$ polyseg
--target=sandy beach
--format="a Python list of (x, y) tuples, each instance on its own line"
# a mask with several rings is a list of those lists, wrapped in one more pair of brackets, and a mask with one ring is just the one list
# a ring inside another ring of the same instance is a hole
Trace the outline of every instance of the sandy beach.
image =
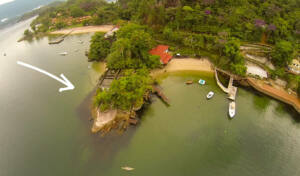
[(178, 59), (173, 59), (169, 62), (167, 66), (162, 69), (156, 69), (151, 72), (152, 77), (153, 76), (163, 73), (168, 72), (187, 71), (197, 71), (210, 72), (214, 72), (213, 65), (208, 59), (204, 58), (200, 59), (190, 58), (182, 58)]
[(100, 26), (91, 26), (77, 27), (73, 28), (65, 29), (60, 30), (51, 32), (50, 34), (67, 34), (71, 32), (71, 34), (89, 33), (92, 32), (107, 32), (111, 30), (115, 26), (111, 25), (102, 25)]

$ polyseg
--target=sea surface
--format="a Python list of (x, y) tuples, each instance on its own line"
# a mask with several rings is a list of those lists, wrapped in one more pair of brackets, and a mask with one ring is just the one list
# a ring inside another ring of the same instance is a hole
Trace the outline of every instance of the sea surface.
[(56, 1), (58, 0), (1, 0), (0, 3), (0, 27), (3, 25), (8, 25), (5, 23), (8, 23), (15, 18), (33, 10), (37, 8), (39, 8), (52, 2)]
[[(165, 75), (160, 78), (160, 83), (166, 96), (170, 99), (171, 105), (167, 106), (155, 97), (153, 103), (147, 106), (141, 114), (141, 120), (139, 126), (131, 127), (123, 133), (113, 132), (103, 137), (99, 134), (92, 134), (90, 129), (92, 125), (90, 111), (91, 100), (97, 80), (103, 71), (100, 64), (88, 63), (84, 53), (88, 48), (91, 34), (69, 36), (60, 45), (48, 45), (48, 37), (30, 42), (23, 42), (17, 43), (23, 32), (29, 25), (30, 21), (26, 21), (0, 31), (0, 176), (120, 176), (124, 175), (141, 176), (181, 176), (185, 175), (192, 176), (204, 175), (209, 176), (300, 176), (300, 119), (298, 114), (286, 105), (250, 90), (239, 88), (237, 96), (237, 114), (233, 120), (229, 119), (227, 114), (228, 108), (227, 96), (218, 88), (212, 74), (189, 72)], [(63, 73), (75, 86), (75, 90), (59, 93), (58, 89), (64, 86), (59, 82), (42, 74), (16, 64), (18, 60), (45, 70), (57, 76)], [(188, 80), (198, 80), (204, 79), (208, 82), (204, 87), (197, 84), (188, 86), (183, 83)], [(205, 96), (211, 90), (215, 92), (215, 96), (210, 100), (206, 100)], [(120, 168), (124, 166), (136, 168), (132, 171), (125, 171)], [(68, 52), (68, 56), (59, 56), (60, 52)]]

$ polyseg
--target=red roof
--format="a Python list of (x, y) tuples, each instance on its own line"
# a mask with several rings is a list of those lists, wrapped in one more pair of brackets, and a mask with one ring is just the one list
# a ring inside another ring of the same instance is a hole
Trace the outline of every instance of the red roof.
[(172, 56), (166, 52), (168, 50), (169, 46), (165, 45), (159, 45), (155, 48), (154, 48), (150, 51), (149, 52), (150, 54), (160, 56), (160, 59), (163, 64), (166, 64), (171, 60)]

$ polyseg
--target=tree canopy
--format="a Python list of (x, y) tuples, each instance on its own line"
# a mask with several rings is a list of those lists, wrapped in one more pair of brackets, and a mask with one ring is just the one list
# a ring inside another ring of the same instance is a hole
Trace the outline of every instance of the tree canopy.
[(95, 105), (99, 107), (102, 111), (111, 108), (119, 109), (124, 110), (130, 110), (131, 108), (139, 106), (143, 104), (144, 95), (146, 91), (151, 89), (151, 80), (148, 73), (147, 69), (139, 69), (135, 70), (128, 70), (125, 72), (125, 76), (113, 81), (110, 88), (107, 90), (102, 91), (97, 94), (95, 98)]
[(109, 40), (104, 38), (104, 34), (102, 33), (98, 33), (97, 31), (92, 37), (89, 52), (88, 57), (90, 61), (102, 61), (106, 58), (110, 51), (111, 43)]
[(150, 56), (149, 51), (153, 46), (153, 40), (150, 34), (145, 31), (145, 27), (135, 24), (127, 24), (120, 29), (117, 33), (117, 40), (112, 45), (110, 54), (107, 56), (108, 68), (115, 69), (136, 69), (145, 67), (148, 68), (154, 68), (159, 66), (160, 62), (158, 57)]
[(276, 44), (271, 54), (273, 63), (277, 66), (280, 67), (286, 66), (287, 65), (292, 61), (294, 52), (294, 48), (292, 44), (293, 43), (291, 43), (287, 41), (283, 41), (283, 40), (281, 41), (276, 43)]

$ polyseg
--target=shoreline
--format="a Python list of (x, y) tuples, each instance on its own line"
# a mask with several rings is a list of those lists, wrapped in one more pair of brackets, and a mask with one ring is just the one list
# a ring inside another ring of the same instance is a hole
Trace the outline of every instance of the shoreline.
[(194, 71), (205, 72), (214, 73), (213, 65), (209, 60), (208, 58), (173, 58), (168, 64), (168, 65), (161, 69), (155, 69), (151, 71), (150, 76), (155, 77), (165, 73), (177, 72), (184, 71)]
[[(163, 68), (155, 69), (150, 72), (150, 76), (154, 78), (158, 77), (167, 73), (186, 72), (184, 71), (193, 72), (204, 72), (214, 74), (215, 72), (214, 66), (211, 61), (210, 62), (208, 58), (176, 58), (171, 60), (168, 64), (168, 65)], [(108, 111), (106, 112), (98, 113), (94, 119), (94, 122), (91, 130), (94, 133), (101, 131), (102, 128), (111, 123), (114, 124), (117, 122), (114, 122), (117, 116), (117, 111)], [(300, 113), (298, 105), (294, 105), (297, 100), (293, 100), (292, 103), (288, 99), (276, 94), (277, 90), (274, 89), (276, 88), (268, 88), (271, 90), (266, 90), (259, 87), (259, 86), (255, 85), (256, 80), (252, 78), (247, 78), (248, 83), (250, 87), (252, 87), (257, 91), (270, 96), (274, 98), (278, 101), (284, 102), (286, 104), (290, 105), (295, 108), (294, 109)], [(283, 95), (285, 96), (289, 95), (287, 93)], [(108, 127), (109, 131), (112, 127)], [(102, 116), (106, 118), (102, 119)], [(109, 118), (105, 116), (110, 116), (110, 118)], [(299, 104), (300, 102), (300, 101), (298, 101)], [(103, 123), (106, 122), (108, 123)]]
[(68, 28), (55, 31), (48, 33), (51, 34), (55, 35), (64, 34), (80, 34), (84, 33), (99, 32), (105, 32), (105, 33), (113, 29), (114, 27), (114, 25), (100, 25), (98, 26), (86, 26), (80, 27)]

